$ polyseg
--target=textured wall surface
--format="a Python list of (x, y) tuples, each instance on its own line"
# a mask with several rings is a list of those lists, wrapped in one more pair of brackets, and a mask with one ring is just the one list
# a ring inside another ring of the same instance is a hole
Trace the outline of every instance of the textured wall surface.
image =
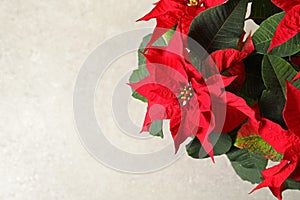
[[(74, 124), (72, 103), (73, 91), (76, 78), (82, 64), (92, 50), (99, 44), (113, 35), (137, 28), (153, 26), (154, 22), (146, 23), (134, 23), (137, 19), (149, 10), (152, 2), (148, 0), (111, 1), (81, 0), (72, 1), (68, 0), (25, 0), (2, 0), (0, 4), (0, 114), (0, 199), (7, 200), (51, 200), (55, 199), (64, 200), (137, 199), (150, 200), (184, 200), (214, 199), (233, 200), (246, 199), (261, 200), (274, 199), (266, 188), (251, 195), (247, 194), (254, 186), (237, 178), (230, 164), (225, 157), (216, 157), (216, 164), (212, 164), (210, 160), (194, 160), (184, 155), (172, 165), (156, 172), (147, 174), (137, 175), (119, 172), (106, 167), (95, 160), (85, 149), (81, 143)], [(121, 148), (127, 148), (131, 151), (135, 151), (141, 148), (137, 143), (147, 146), (151, 144), (150, 150), (156, 144), (162, 145), (160, 138), (150, 142), (128, 139), (123, 135), (114, 137), (114, 123), (107, 127), (106, 133), (111, 140)], [(138, 123), (142, 121), (139, 114), (146, 108), (142, 105), (133, 103), (130, 107), (132, 118), (137, 118)], [(135, 55), (115, 64), (123, 68), (136, 66)], [(113, 84), (119, 73), (108, 72), (104, 84)], [(283, 193), (286, 200), (298, 199), (300, 192), (287, 192)], [(105, 114), (100, 106), (97, 110)], [(100, 97), (105, 99), (105, 95), (99, 93)]]

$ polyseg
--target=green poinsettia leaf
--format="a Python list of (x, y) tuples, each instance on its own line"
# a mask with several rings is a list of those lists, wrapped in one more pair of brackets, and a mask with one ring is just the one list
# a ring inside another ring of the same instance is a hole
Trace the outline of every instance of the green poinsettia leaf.
[[(149, 74), (146, 68), (146, 60), (144, 56), (141, 52), (143, 52), (146, 46), (150, 40), (152, 34), (148, 34), (150, 35), (145, 36), (142, 41), (139, 47), (138, 54), (138, 69), (134, 70), (131, 75), (128, 82), (132, 83), (137, 82), (143, 79), (147, 76), (149, 75)], [(152, 123), (149, 130), (149, 134), (163, 138), (163, 130), (162, 132), (163, 127), (163, 123), (161, 120), (157, 120)], [(168, 44), (167, 43), (163, 37), (161, 37), (152, 45), (155, 46), (165, 46)], [(132, 96), (135, 98), (144, 102), (147, 102), (147, 99), (138, 93), (134, 91), (133, 90)], [(171, 34), (173, 33), (168, 33), (168, 37), (172, 37)]]
[[(276, 122), (285, 127), (284, 119), (283, 121), (282, 113), (285, 103), (286, 84), (285, 81), (291, 81), (298, 72), (286, 61), (282, 58), (272, 55), (265, 55), (262, 62), (262, 75), (264, 83), (267, 89), (263, 91), (259, 104), (260, 109), (263, 116)], [(294, 82), (295, 87), (300, 87), (300, 79)]]
[(289, 189), (300, 190), (300, 181), (296, 181), (292, 179), (288, 179), (284, 182), (285, 188), (283, 189)]
[(273, 4), (270, 0), (252, 0), (251, 13), (250, 18), (253, 19), (255, 23), (259, 24), (265, 20), (267, 18), (276, 13), (281, 12), (281, 9), (280, 9)]
[(162, 138), (164, 137), (162, 129), (163, 127), (163, 121), (161, 120), (156, 120), (152, 122), (149, 129), (149, 134), (154, 135), (152, 136), (157, 136)]
[[(210, 53), (216, 50), (229, 48), (233, 48), (237, 49), (239, 39), (242, 34), (244, 26), (244, 15), (245, 17), (248, 1), (249, 0), (230, 0), (224, 4), (212, 8), (202, 12), (192, 21), (188, 35), (190, 37), (201, 45), (206, 51)], [(196, 45), (189, 39), (189, 47), (192, 51), (201, 53)]]
[(261, 172), (261, 170), (265, 169), (267, 165), (268, 161), (268, 160), (262, 157), (249, 152), (245, 149), (232, 149), (231, 151), (227, 153), (227, 156), (231, 162), (232, 165), (237, 174), (244, 180), (249, 181), (254, 184), (255, 183), (259, 183), (263, 180)]
[(283, 127), (286, 127), (285, 123), (283, 119), (282, 113), (285, 103), (285, 98), (282, 91), (278, 89), (269, 89), (263, 91), (261, 98), (259, 102), (259, 105), (261, 113), (264, 117), (269, 119), (279, 124)]
[[(267, 54), (267, 51), (269, 47), (277, 26), (282, 19), (285, 15), (285, 13), (281, 12), (270, 17), (263, 22), (261, 24), (259, 28), (253, 35), (253, 41), (257, 52), (263, 54)], [(286, 42), (279, 46), (273, 48), (271, 52), (268, 54), (275, 55), (276, 55), (280, 57), (284, 57), (293, 55), (300, 51), (300, 33), (295, 36)]]
[[(137, 82), (141, 80), (150, 74), (148, 72), (145, 65), (140, 65), (139, 68), (133, 71), (129, 79), (129, 82), (132, 83)], [(138, 93), (134, 91), (133, 90), (132, 97), (133, 97), (144, 102), (147, 102), (147, 99)]]
[[(277, 56), (269, 55), (265, 55), (262, 62), (262, 75), (264, 83), (267, 89), (271, 89), (275, 88), (279, 89), (283, 92), (284, 96), (286, 92), (286, 81), (290, 81), (296, 76), (297, 72), (289, 62), (288, 62), (284, 59)], [(300, 81), (299, 82), (298, 80), (294, 82), (294, 85), (298, 88)]]
[(169, 43), (173, 36), (177, 27), (177, 25), (176, 25), (164, 34), (164, 37), (167, 43)]
[(246, 149), (250, 152), (263, 157), (267, 159), (269, 159), (273, 161), (279, 161), (281, 160), (283, 156), (279, 153), (274, 150), (272, 146), (262, 139), (259, 134), (248, 121), (247, 123), (246, 123), (242, 126), (238, 132), (236, 140), (234, 144), (237, 147), (242, 149)]
[[(212, 144), (215, 144), (213, 148), (214, 152), (214, 155), (220, 155), (224, 154), (229, 151), (232, 146), (232, 140), (230, 136), (226, 134), (223, 134), (211, 133), (209, 137)], [(200, 142), (197, 138), (195, 138), (187, 145), (186, 146), (187, 154), (193, 158), (199, 159), (200, 158), (207, 158), (209, 157), (203, 148)]]
[[(148, 34), (150, 35), (145, 36), (142, 41), (139, 47), (138, 54), (138, 69), (134, 70), (129, 79), (129, 82), (132, 83), (137, 82), (149, 75), (149, 74), (146, 68), (146, 60), (144, 56), (141, 52), (143, 52), (146, 46), (150, 40), (152, 34)], [(167, 44), (163, 37), (161, 37), (152, 45), (155, 46), (166, 46)], [(133, 90), (132, 96), (135, 98), (144, 102), (148, 102), (146, 101), (148, 100), (141, 95), (134, 91)]]
[(244, 59), (244, 64), (245, 62), (246, 79), (238, 95), (242, 97), (247, 101), (248, 105), (252, 104), (259, 99), (262, 93), (262, 92), (265, 88), (262, 78), (261, 71), (261, 67), (263, 56), (264, 55), (257, 54), (253, 54)]

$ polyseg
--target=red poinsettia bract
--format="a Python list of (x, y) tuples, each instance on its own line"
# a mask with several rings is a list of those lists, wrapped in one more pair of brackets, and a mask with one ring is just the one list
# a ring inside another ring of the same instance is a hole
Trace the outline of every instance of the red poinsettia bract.
[(138, 20), (139, 21), (143, 20), (147, 21), (151, 19), (156, 18), (157, 24), (152, 37), (147, 47), (149, 47), (160, 37), (168, 30), (177, 25), (177, 30), (185, 35), (187, 35), (191, 23), (194, 18), (201, 12), (208, 8), (213, 7), (219, 5), (223, 3), (228, 0), (161, 0), (156, 3), (154, 8), (147, 14), (143, 17)]
[(216, 68), (217, 67), (221, 74), (233, 76), (237, 76), (237, 79), (230, 85), (232, 85), (231, 90), (235, 91), (236, 92), (240, 89), (246, 78), (245, 66), (243, 60), (244, 59), (254, 51), (254, 44), (253, 44), (251, 35), (249, 35), (244, 43), (240, 43), (240, 51), (235, 49), (228, 49), (218, 50), (212, 53), (211, 56), (212, 61), (216, 64)]
[[(286, 85), (286, 104), (284, 108), (283, 114), (288, 130), (283, 129), (281, 126), (267, 119), (263, 118), (261, 120), (261, 125), (259, 129), (259, 133), (262, 138), (272, 146), (275, 150), (284, 155), (283, 159), (281, 160), (280, 164), (270, 168), (262, 171), (264, 181), (257, 186), (253, 191), (264, 187), (268, 187), (274, 195), (280, 200), (282, 199), (282, 192), (284, 188), (284, 181), (288, 178), (290, 178), (300, 182), (300, 129), (299, 125), (300, 121), (299, 114), (300, 116), (300, 90), (294, 87), (291, 83), (287, 82)], [(300, 78), (300, 74), (298, 74), (296, 78)]]
[(284, 17), (278, 25), (275, 32), (271, 42), (271, 44), (268, 50), (269, 53), (273, 48), (282, 44), (290, 39), (300, 32), (300, 0), (272, 0), (273, 3), (280, 8), (286, 13)]
[(163, 49), (149, 49), (147, 54), (145, 54), (147, 61), (147, 65), (146, 65), (149, 75), (139, 82), (131, 84), (130, 85), (134, 90), (143, 96), (148, 99), (148, 107), (142, 131), (149, 131), (150, 126), (153, 121), (156, 120), (170, 119), (170, 128), (174, 141), (176, 151), (182, 142), (183, 142), (190, 136), (195, 135), (198, 137), (207, 153), (212, 157), (213, 156), (212, 147), (208, 139), (208, 135), (214, 127), (213, 115), (211, 109), (211, 102), (209, 94), (206, 91), (204, 81), (200, 74), (195, 73), (193, 78), (189, 78), (186, 69), (193, 69), (191, 65), (185, 61), (182, 57)]
[(208, 137), (213, 130), (217, 130), (221, 133), (219, 126), (224, 124), (224, 116), (229, 117), (226, 118), (224, 126), (227, 130), (236, 128), (236, 121), (244, 120), (248, 116), (252, 115), (252, 109), (248, 107), (245, 101), (241, 98), (229, 92), (224, 91), (224, 87), (228, 86), (235, 78), (234, 76), (229, 77), (221, 76), (218, 74), (212, 76), (205, 80), (192, 64), (189, 63), (184, 57), (173, 52), (167, 48), (149, 48), (147, 54), (145, 54), (146, 60), (146, 67), (150, 75), (136, 83), (129, 85), (137, 92), (148, 99), (148, 107), (142, 131), (148, 131), (152, 122), (156, 120), (170, 119), (170, 128), (174, 141), (176, 151), (183, 142), (190, 136), (196, 136), (201, 143), (204, 149), (210, 156), (213, 160), (213, 148)]

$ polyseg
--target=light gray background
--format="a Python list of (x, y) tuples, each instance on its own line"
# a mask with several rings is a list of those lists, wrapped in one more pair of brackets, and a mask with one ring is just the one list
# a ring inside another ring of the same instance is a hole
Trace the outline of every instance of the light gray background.
[[(193, 160), (185, 155), (172, 165), (155, 173), (140, 175), (124, 174), (105, 167), (90, 156), (82, 145), (76, 131), (73, 119), (72, 100), (72, 94), (76, 78), (82, 64), (92, 50), (99, 44), (113, 35), (137, 28), (154, 26), (154, 22), (146, 23), (135, 23), (135, 20), (151, 9), (151, 0), (108, 1), (92, 0), (63, 1), (55, 0), (50, 1), (42, 0), (1, 0), (0, 5), (0, 95), (0, 199), (7, 200), (47, 200), (60, 199), (75, 200), (124, 199), (163, 200), (167, 199), (174, 200), (222, 199), (227, 200), (249, 199), (258, 200), (275, 199), (266, 188), (251, 195), (247, 194), (254, 186), (249, 183), (241, 181), (236, 175), (225, 157), (216, 157), (216, 164), (212, 164), (210, 160)], [(101, 107), (100, 102), (96, 108), (105, 120), (112, 120), (107, 122), (106, 133), (108, 138), (118, 147), (133, 152), (154, 150), (172, 141), (168, 135), (164, 140), (156, 138), (149, 140), (136, 140), (118, 132), (118, 128), (114, 123), (108, 106)], [(132, 54), (120, 59), (113, 64), (111, 70), (108, 70), (96, 94), (96, 100), (101, 100), (103, 105), (109, 105), (111, 92), (110, 87), (121, 74), (136, 67), (136, 56)], [(140, 125), (145, 106), (135, 101), (129, 104), (129, 111), (133, 121)], [(288, 191), (283, 194), (286, 200), (297, 199), (300, 193)]]

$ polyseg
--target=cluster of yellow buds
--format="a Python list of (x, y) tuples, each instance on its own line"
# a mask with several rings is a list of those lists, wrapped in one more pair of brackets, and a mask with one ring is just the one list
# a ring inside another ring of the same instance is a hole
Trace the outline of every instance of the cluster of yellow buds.
[(197, 6), (199, 4), (199, 0), (189, 0), (188, 6)]
[(179, 100), (182, 100), (181, 104), (183, 107), (186, 103), (186, 102), (190, 100), (193, 95), (193, 90), (191, 86), (189, 85), (187, 86), (186, 86), (182, 88), (181, 87), (181, 91), (178, 97)]

